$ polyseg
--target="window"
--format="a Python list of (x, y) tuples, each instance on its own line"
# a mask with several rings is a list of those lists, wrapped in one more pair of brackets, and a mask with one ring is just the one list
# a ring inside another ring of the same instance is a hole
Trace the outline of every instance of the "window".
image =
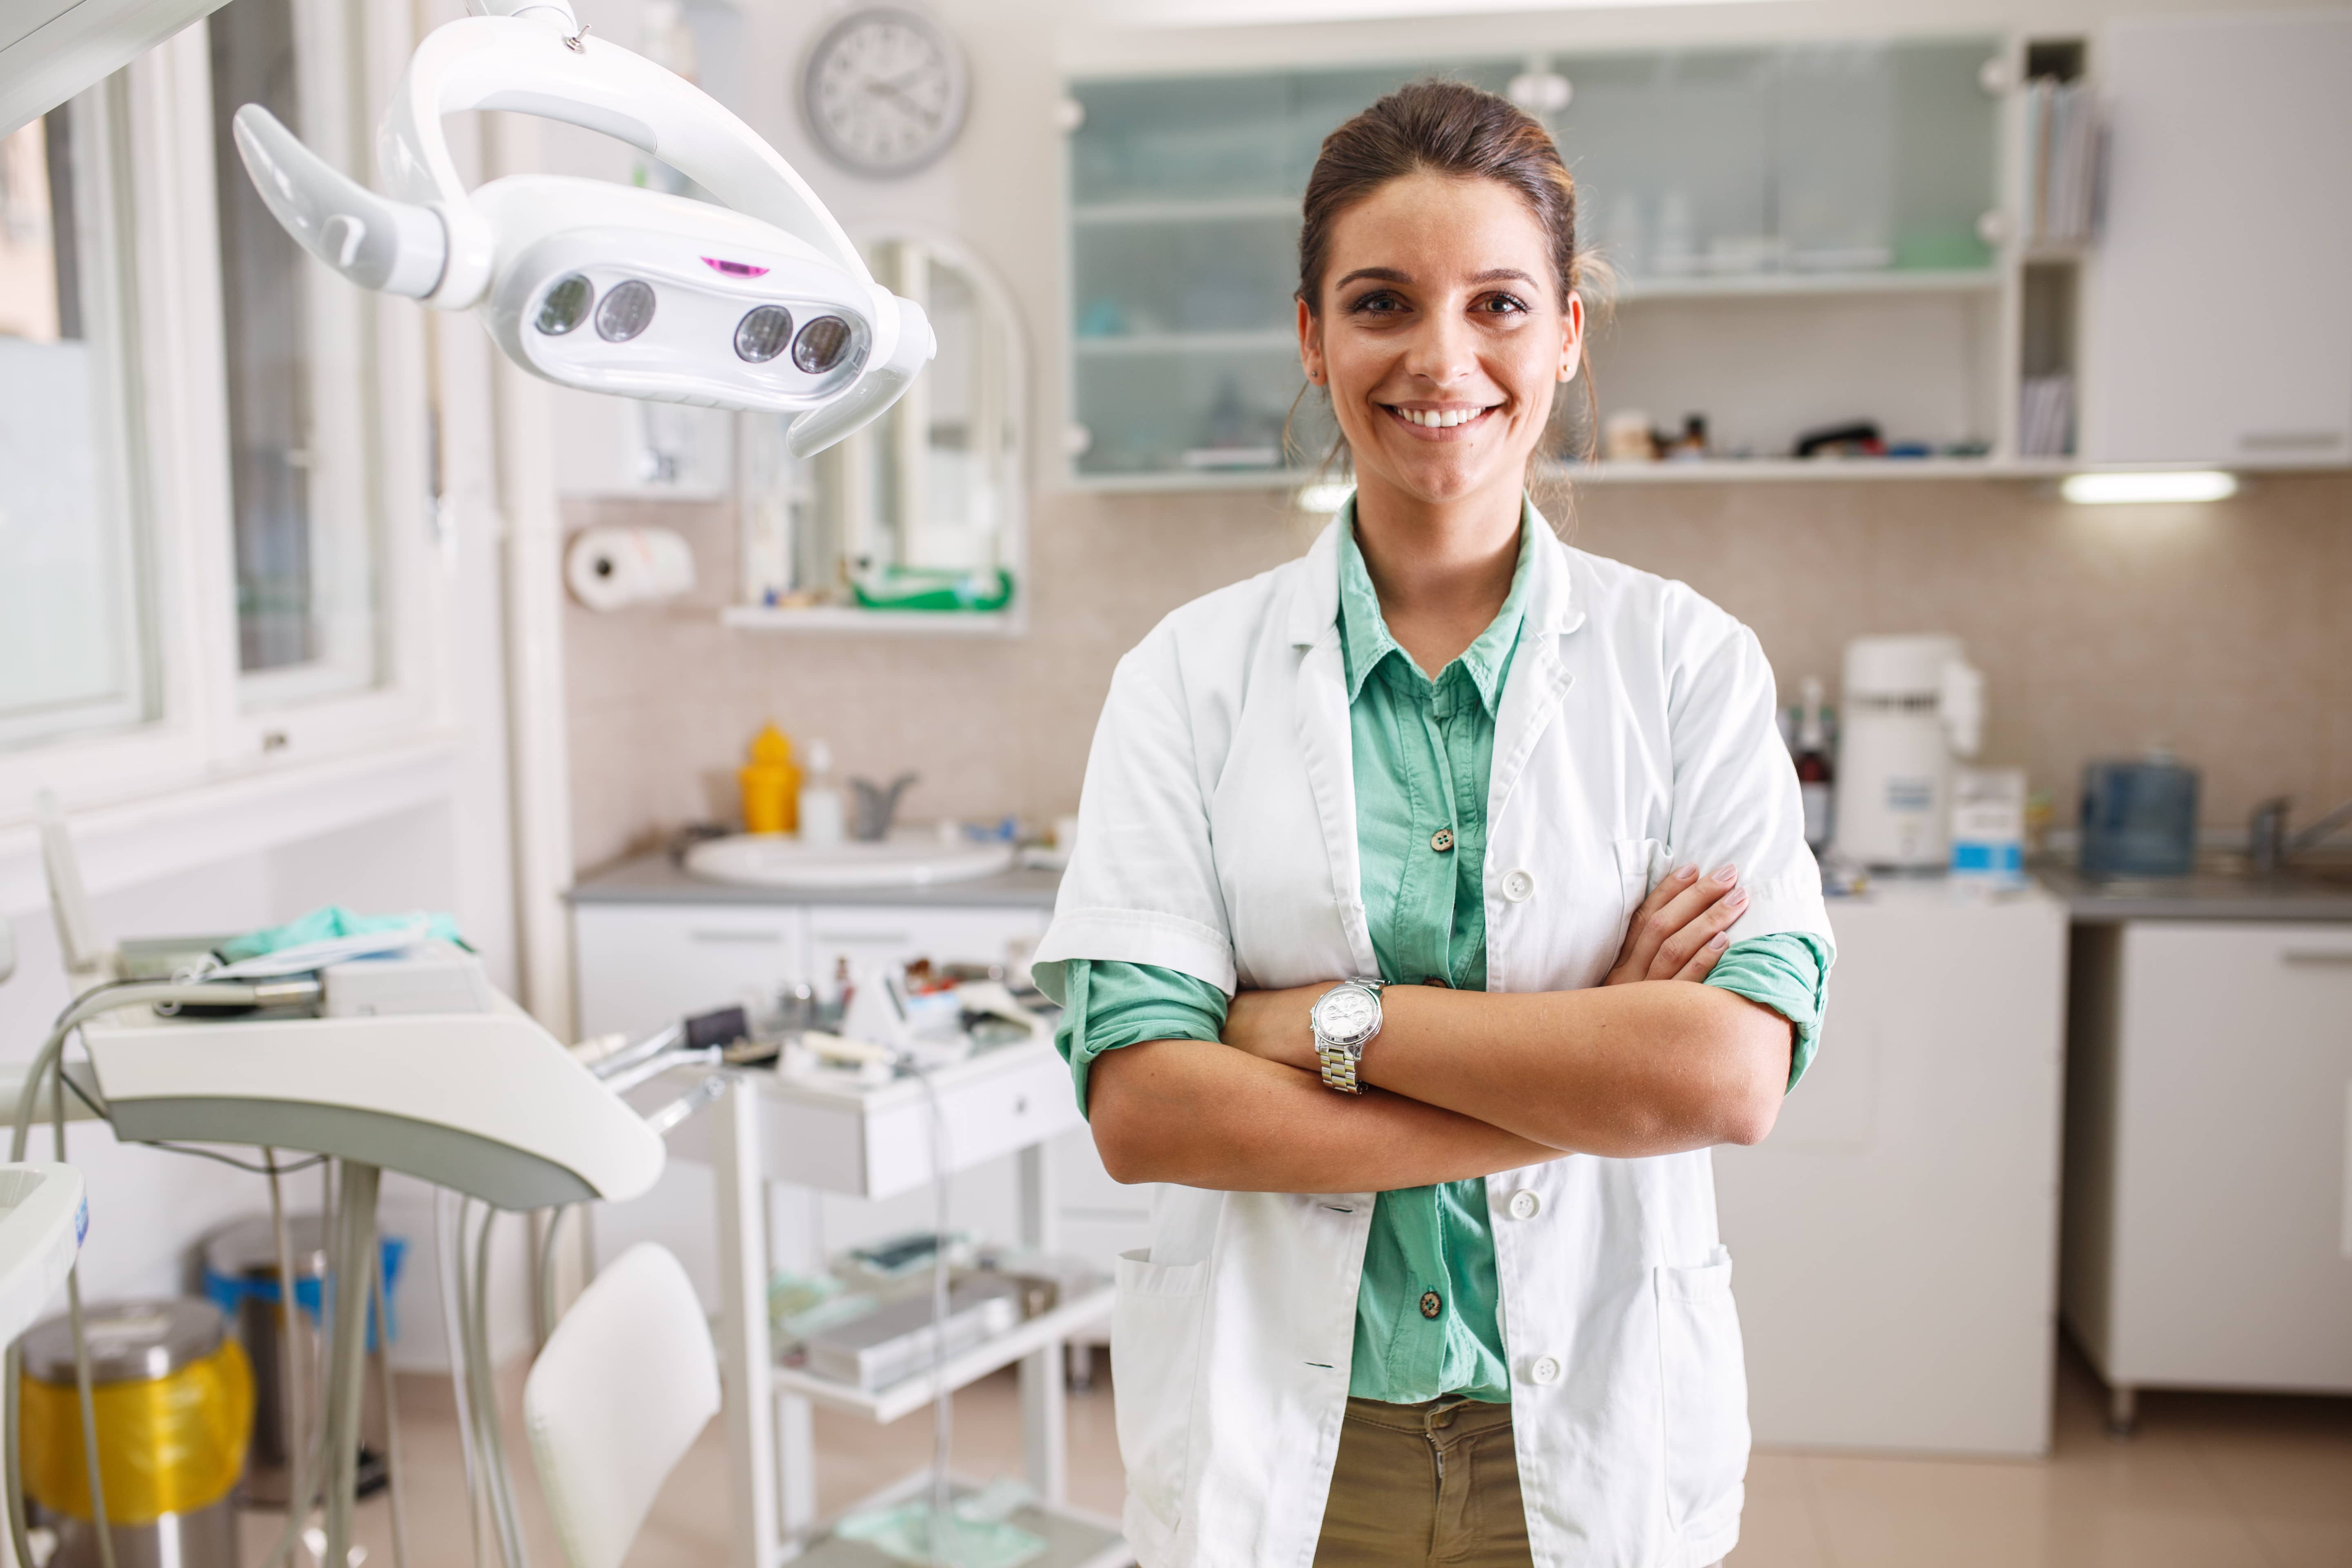
[(249, 100), (268, 105), (339, 167), (365, 170), (372, 49), (404, 52), (404, 30), (363, 0), (234, 0), (66, 106), (0, 140), (0, 822), (47, 788), (72, 804), (173, 794), (217, 778), (430, 741), (448, 721), (451, 677), (438, 657), (449, 612), (428, 532), (425, 331), (415, 303), (377, 300), (331, 277), (281, 232), (254, 193), (227, 132), (234, 110)]
[(235, 0), (210, 17), (211, 111), (229, 440), (239, 666), (244, 706), (265, 707), (369, 688), (378, 683), (375, 548), (367, 497), (361, 377), (363, 306), (358, 291), (318, 268), (272, 218), (248, 179), (230, 133), (232, 116), (246, 102), (260, 103), (331, 161), (348, 166), (333, 113), (305, 114), (305, 97), (339, 107), (347, 98), (325, 6), (296, 7), (292, 0)]
[(0, 751), (66, 736), (132, 727), (152, 716), (154, 689), (143, 606), (146, 586), (127, 454), (121, 296), (116, 286), (103, 90), (90, 92), (0, 140)]

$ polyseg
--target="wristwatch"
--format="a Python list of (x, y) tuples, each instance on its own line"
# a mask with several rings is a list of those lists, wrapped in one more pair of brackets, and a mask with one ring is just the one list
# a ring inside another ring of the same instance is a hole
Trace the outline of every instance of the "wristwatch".
[(1356, 1068), (1365, 1048), (1382, 1028), (1381, 980), (1360, 978), (1340, 983), (1319, 997), (1311, 1009), (1310, 1017), (1323, 1083), (1331, 1089), (1350, 1094), (1360, 1094)]

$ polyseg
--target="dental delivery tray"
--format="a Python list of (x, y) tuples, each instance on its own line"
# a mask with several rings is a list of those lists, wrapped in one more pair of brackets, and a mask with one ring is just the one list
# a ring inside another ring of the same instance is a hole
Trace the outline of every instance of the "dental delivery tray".
[(42, 1312), (72, 1266), (89, 1226), (83, 1176), (70, 1166), (55, 1163), (0, 1163), (0, 1346), (14, 1342)]
[[(92, 1019), (82, 1030), (91, 1067), (117, 1137), (126, 1142), (175, 1142), (258, 1146), (332, 1155), (402, 1172), (515, 1211), (588, 1200), (625, 1201), (651, 1188), (667, 1158), (660, 1136), (530, 1016), (505, 996), (447, 968), (380, 984), (370, 975), (350, 1017), (161, 1018), (148, 1006), (125, 1007)], [(478, 999), (478, 1011), (401, 1012), (419, 996)]]

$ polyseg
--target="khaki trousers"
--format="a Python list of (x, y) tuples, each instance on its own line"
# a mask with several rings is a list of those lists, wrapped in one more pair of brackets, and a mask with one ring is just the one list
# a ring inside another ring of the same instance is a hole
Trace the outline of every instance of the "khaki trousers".
[(1405, 1564), (1469, 1568), (1531, 1568), (1532, 1563), (1513, 1440), (1510, 1405), (1450, 1397), (1412, 1405), (1349, 1398), (1316, 1556), (1316, 1568), (1386, 1568)]
[(1394, 1405), (1350, 1397), (1315, 1560), (1316, 1568), (1386, 1568), (1405, 1564), (1469, 1568), (1529, 1568), (1532, 1562), (1510, 1421), (1510, 1406), (1449, 1397), (1417, 1405)]

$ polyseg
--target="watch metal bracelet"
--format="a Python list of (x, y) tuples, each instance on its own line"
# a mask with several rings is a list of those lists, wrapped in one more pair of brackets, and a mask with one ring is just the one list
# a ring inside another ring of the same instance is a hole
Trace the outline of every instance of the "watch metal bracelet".
[(1318, 1043), (1317, 1053), (1323, 1084), (1328, 1088), (1341, 1092), (1359, 1095), (1362, 1092), (1357, 1075), (1359, 1057), (1338, 1044)]

